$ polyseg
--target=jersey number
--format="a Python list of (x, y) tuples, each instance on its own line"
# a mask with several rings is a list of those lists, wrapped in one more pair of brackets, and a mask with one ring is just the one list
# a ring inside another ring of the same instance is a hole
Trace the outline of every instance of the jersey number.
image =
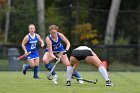
[(36, 44), (31, 44), (31, 49), (35, 49), (36, 48)]

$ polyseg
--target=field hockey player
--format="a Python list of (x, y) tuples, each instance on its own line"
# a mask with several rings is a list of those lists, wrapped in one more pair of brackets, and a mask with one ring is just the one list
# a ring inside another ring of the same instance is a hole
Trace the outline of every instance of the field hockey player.
[[(64, 52), (64, 54), (62, 55), (60, 59), (61, 59), (61, 61), (66, 67), (70, 65), (69, 58), (68, 60), (67, 54), (66, 54), (70, 47), (70, 42), (68, 40), (62, 33), (58, 32), (58, 28), (59, 30), (58, 26), (54, 25), (50, 25), (48, 31), (49, 29), (49, 33), (50, 33), (46, 38), (47, 48), (46, 46), (46, 51), (43, 57), (43, 61), (46, 68), (47, 68), (50, 72), (52, 68), (53, 68), (51, 64), (50, 65), (50, 61), (51, 61), (57, 57), (58, 56), (60, 55), (56, 55), (62, 52)], [(52, 80), (54, 84), (55, 84), (59, 83), (57, 81), (58, 76), (55, 72), (54, 70), (52, 73), (53, 78)], [(80, 76), (76, 70), (74, 73), (74, 75), (75, 77), (80, 78)], [(65, 49), (61, 42), (62, 41), (66, 44), (66, 48)], [(78, 83), (83, 84), (83, 81), (82, 80), (78, 80)]]
[(113, 86), (113, 84), (110, 79), (108, 75), (107, 71), (104, 66), (103, 66), (101, 61), (98, 57), (91, 49), (92, 48), (90, 48), (86, 46), (79, 46), (79, 47), (74, 49), (72, 52), (70, 59), (70, 66), (67, 67), (67, 79), (66, 86), (71, 86), (71, 82), (72, 74), (76, 69), (77, 68), (79, 63), (81, 60), (85, 60), (86, 63), (93, 65), (97, 68), (99, 72), (106, 82), (106, 86)]
[(24, 38), (22, 42), (22, 47), (26, 55), (29, 51), (30, 52), (32, 53), (28, 54), (26, 58), (28, 62), (28, 64), (24, 64), (23, 67), (22, 71), (25, 76), (27, 70), (31, 68), (34, 68), (34, 73), (33, 78), (38, 79), (39, 79), (38, 75), (39, 61), (39, 56), (36, 46), (37, 42), (39, 41), (41, 45), (41, 47), (44, 47), (44, 43), (40, 36), (36, 33), (35, 32), (35, 25), (34, 24), (30, 24), (28, 28), (29, 32)]

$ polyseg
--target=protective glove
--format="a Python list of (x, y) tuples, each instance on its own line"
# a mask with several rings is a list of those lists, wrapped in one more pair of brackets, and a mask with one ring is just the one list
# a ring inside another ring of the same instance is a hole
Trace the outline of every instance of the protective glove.
[(56, 61), (60, 60), (56, 57), (55, 60)]
[(65, 49), (63, 52), (63, 55), (67, 54), (68, 50)]

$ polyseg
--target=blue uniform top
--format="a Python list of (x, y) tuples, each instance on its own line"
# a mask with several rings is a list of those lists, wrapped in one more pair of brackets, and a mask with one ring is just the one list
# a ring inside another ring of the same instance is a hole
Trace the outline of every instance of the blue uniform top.
[(28, 41), (25, 46), (27, 51), (29, 52), (32, 51), (37, 50), (36, 47), (36, 45), (38, 41), (36, 34), (34, 34), (34, 38), (33, 39), (29, 33), (28, 36)]
[(27, 61), (29, 59), (34, 59), (39, 57), (38, 52), (36, 46), (36, 45), (38, 41), (36, 34), (34, 34), (34, 37), (31, 37), (30, 32), (28, 35), (28, 41), (25, 46), (27, 51), (28, 52), (32, 51), (31, 52), (27, 57)]
[[(60, 36), (57, 32), (57, 41), (54, 41), (49, 34), (48, 36), (52, 43), (52, 51), (55, 52), (60, 52), (64, 51), (64, 46), (62, 45)], [(46, 52), (48, 52), (48, 48), (46, 48)]]

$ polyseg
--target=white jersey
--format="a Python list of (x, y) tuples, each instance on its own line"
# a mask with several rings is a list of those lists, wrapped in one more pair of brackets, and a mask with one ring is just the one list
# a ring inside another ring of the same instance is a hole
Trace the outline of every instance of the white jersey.
[(73, 49), (76, 50), (88, 50), (92, 51), (92, 49), (86, 46), (78, 46), (80, 47)]

